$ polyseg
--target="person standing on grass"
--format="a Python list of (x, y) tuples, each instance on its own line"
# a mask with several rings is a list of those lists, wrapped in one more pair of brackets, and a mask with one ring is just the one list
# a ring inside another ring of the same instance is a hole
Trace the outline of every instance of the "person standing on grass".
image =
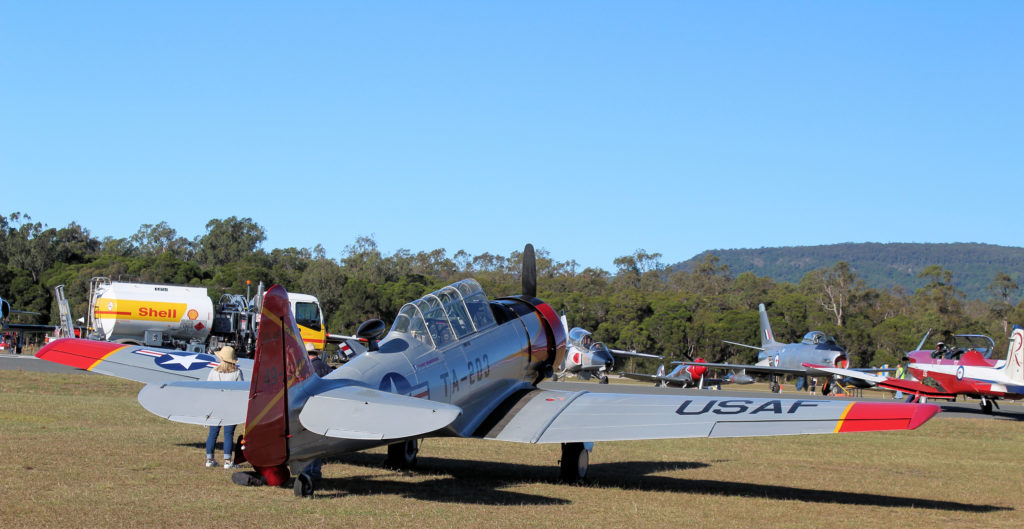
[[(215, 353), (220, 362), (208, 375), (207, 381), (241, 381), (245, 379), (237, 366), (237, 356), (233, 347), (225, 345)], [(223, 441), (224, 469), (236, 468), (232, 460), (233, 436), (236, 425), (223, 425), (224, 432)], [(210, 426), (206, 443), (206, 467), (213, 467), (217, 465), (214, 456), (216, 441), (222, 426)]]

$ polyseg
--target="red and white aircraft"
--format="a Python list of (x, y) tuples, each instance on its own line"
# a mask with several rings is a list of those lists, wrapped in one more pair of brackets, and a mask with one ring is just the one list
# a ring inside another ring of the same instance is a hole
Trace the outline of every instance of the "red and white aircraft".
[(914, 351), (908, 355), (911, 361), (907, 368), (918, 381), (873, 375), (857, 371), (817, 366), (813, 367), (836, 374), (875, 383), (879, 388), (909, 393), (918, 398), (954, 399), (960, 395), (980, 399), (982, 411), (991, 415), (996, 399), (1018, 400), (1024, 398), (1024, 328), (1018, 325), (1012, 329), (1006, 361), (994, 361), (984, 356), (984, 347), (955, 348), (949, 351)]

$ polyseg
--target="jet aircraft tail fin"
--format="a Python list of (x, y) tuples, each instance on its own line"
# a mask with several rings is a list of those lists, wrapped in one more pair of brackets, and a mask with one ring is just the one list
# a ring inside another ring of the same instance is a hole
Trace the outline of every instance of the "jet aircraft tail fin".
[(661, 364), (657, 370), (656, 373), (657, 376), (665, 376), (665, 368), (664, 364)]
[(242, 444), (244, 456), (266, 480), (269, 485), (282, 485), (290, 476), (287, 463), (289, 452), (289, 393), (297, 386), (315, 376), (290, 307), (286, 290), (278, 284), (266, 292), (263, 301)]
[(760, 336), (762, 348), (779, 342), (776, 342), (764, 304), (759, 304), (758, 311), (759, 309)]
[(1015, 325), (1011, 333), (1006, 362), (1005, 367), (1007, 376), (1017, 382), (1024, 384), (1024, 329), (1019, 325)]

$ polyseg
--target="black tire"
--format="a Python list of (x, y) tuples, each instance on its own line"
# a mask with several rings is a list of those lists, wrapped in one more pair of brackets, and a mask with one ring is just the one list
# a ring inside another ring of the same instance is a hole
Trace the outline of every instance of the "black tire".
[(770, 385), (770, 389), (772, 393), (779, 393), (781, 388), (780, 384), (777, 382), (773, 381)]
[(416, 439), (388, 445), (388, 454), (386, 462), (386, 467), (403, 470), (411, 469), (416, 466), (418, 453), (418, 441)]
[(312, 497), (314, 492), (313, 479), (306, 474), (302, 473), (295, 478), (294, 486), (293, 488), (295, 496), (300, 497)]
[(567, 483), (577, 484), (584, 481), (589, 467), (589, 453), (585, 448), (583, 443), (562, 443), (562, 454), (560, 462), (560, 481)]
[(985, 414), (989, 415), (993, 415), (993, 402), (990, 400), (985, 400), (981, 405), (981, 409)]
[(832, 381), (830, 380), (826, 380), (826, 381), (823, 385), (821, 391), (822, 395), (825, 396), (829, 395), (832, 391)]
[(599, 381), (600, 384), (608, 384), (609, 382), (609, 380), (607, 376), (602, 376)]
[(557, 382), (559, 377), (558, 378), (558, 374), (552, 374), (551, 378), (552, 382)]

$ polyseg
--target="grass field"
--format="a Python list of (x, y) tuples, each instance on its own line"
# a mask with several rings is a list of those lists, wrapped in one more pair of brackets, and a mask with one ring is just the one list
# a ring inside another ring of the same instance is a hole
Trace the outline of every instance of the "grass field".
[(556, 483), (558, 446), (431, 438), (424, 443), (417, 472), (404, 473), (382, 469), (382, 450), (343, 456), (324, 465), (325, 478), (314, 499), (296, 499), (290, 489), (240, 487), (230, 484), (230, 470), (203, 468), (205, 428), (168, 422), (144, 411), (135, 400), (140, 384), (106, 377), (5, 371), (0, 372), (0, 527), (360, 527), (534, 527), (626, 529), (636, 527), (987, 527), (1024, 528), (1024, 457), (1024, 423), (982, 419), (934, 419), (917, 431), (839, 435), (707, 440), (699, 439), (598, 444), (591, 457), (590, 482), (582, 487)]

